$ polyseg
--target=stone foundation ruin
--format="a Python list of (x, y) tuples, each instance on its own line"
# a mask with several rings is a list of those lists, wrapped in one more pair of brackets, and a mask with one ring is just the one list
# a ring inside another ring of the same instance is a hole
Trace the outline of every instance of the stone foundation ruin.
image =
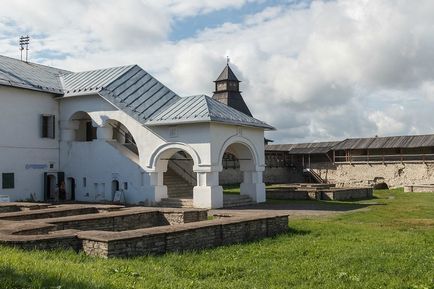
[(25, 249), (54, 249), (61, 248), (83, 251), (88, 255), (106, 258), (113, 257), (124, 257), (163, 253), (177, 251), (194, 250), (257, 240), (285, 232), (288, 228), (288, 218), (287, 214), (272, 213), (251, 215), (247, 214), (236, 214), (208, 219), (208, 211), (200, 209), (129, 207), (114, 205), (84, 204), (56, 205), (28, 203), (0, 203), (0, 245), (12, 246)]
[(332, 184), (320, 184), (302, 183), (300, 184), (281, 184), (268, 187), (266, 191), (267, 199), (294, 200), (330, 200), (341, 201), (350, 200), (369, 199), (373, 197), (373, 187), (344, 188), (336, 187)]

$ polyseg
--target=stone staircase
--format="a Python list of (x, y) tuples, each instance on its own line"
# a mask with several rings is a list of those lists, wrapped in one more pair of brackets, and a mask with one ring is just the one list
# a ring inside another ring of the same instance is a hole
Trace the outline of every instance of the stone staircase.
[(164, 175), (164, 185), (166, 185), (168, 189), (168, 198), (180, 198), (191, 199), (193, 196), (193, 185), (189, 183), (175, 172), (171, 169), (169, 167), (167, 171)]
[[(180, 176), (173, 170), (169, 167), (167, 171), (164, 175), (164, 185), (166, 185), (168, 189), (168, 198), (164, 198), (160, 201), (159, 206), (163, 207), (182, 208), (189, 208), (193, 207), (193, 185)], [(253, 205), (254, 203), (250, 197), (245, 195), (235, 195), (225, 194), (223, 197), (223, 205), (225, 208), (230, 207), (240, 207)]]
[(223, 206), (224, 208), (235, 207), (241, 207), (253, 205), (255, 204), (252, 199), (248, 196), (244, 195), (235, 195), (225, 194), (223, 197)]
[(193, 199), (191, 198), (163, 198), (159, 204), (159, 206), (163, 207), (178, 208), (192, 208), (193, 206)]
[(159, 206), (163, 207), (182, 208), (186, 208), (193, 207), (193, 186), (180, 176), (172, 169), (168, 168), (167, 172), (164, 175), (164, 185), (166, 185), (168, 190), (168, 198), (163, 198), (159, 204)]

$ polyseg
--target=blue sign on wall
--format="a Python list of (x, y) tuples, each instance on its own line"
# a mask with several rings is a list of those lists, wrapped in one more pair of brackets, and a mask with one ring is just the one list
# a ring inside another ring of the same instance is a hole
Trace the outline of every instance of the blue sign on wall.
[(47, 164), (26, 164), (25, 167), (25, 169), (37, 169), (41, 170), (46, 169), (48, 168)]

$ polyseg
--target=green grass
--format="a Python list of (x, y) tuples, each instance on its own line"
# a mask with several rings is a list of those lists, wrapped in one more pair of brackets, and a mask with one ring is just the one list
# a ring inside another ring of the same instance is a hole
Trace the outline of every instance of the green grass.
[(0, 288), (191, 288), (369, 288), (402, 288), (411, 289), (434, 288), (434, 193), (404, 193), (400, 190), (376, 191), (376, 199), (356, 203), (371, 204), (368, 209), (329, 217), (297, 219), (289, 222), (290, 232), (280, 236), (252, 243), (218, 248), (202, 251), (129, 259), (115, 259), (105, 260), (92, 258), (69, 251), (46, 252), (42, 251), (25, 252), (20, 250), (0, 247)]
[(223, 188), (223, 193), (226, 194), (234, 194), (239, 195), (240, 193), (240, 186), (239, 184), (236, 184), (232, 185), (224, 185)]

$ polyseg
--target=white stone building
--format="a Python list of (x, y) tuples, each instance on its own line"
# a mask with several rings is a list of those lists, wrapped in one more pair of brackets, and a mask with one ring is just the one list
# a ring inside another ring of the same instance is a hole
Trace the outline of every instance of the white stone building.
[[(219, 182), (219, 174), (222, 170), (222, 160), (225, 153), (230, 153), (236, 157), (244, 177), (241, 186), (241, 195), (247, 195), (255, 202), (265, 202), (265, 190), (262, 175), (265, 168), (264, 151), (264, 130), (274, 129), (271, 126), (210, 97), (204, 95), (180, 97), (137, 65), (96, 70), (77, 73), (0, 56), (0, 195), (7, 195), (12, 201), (31, 199), (40, 201), (49, 200), (61, 189), (60, 199), (92, 202), (112, 201), (116, 198), (124, 199), (128, 203), (152, 205), (181, 191), (193, 200), (194, 207), (213, 208), (223, 207), (223, 192)], [(233, 74), (228, 65), (216, 82), (216, 92), (225, 92), (238, 89), (238, 80), (231, 78)]]

